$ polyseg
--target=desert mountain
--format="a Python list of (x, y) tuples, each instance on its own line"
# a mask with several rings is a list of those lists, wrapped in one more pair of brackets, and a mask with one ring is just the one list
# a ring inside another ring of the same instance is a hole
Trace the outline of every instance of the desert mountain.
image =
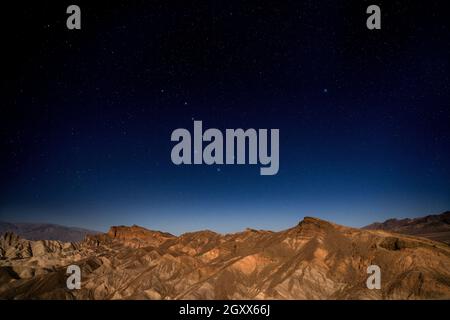
[(380, 223), (373, 223), (363, 228), (363, 229), (374, 230), (384, 230), (399, 233), (406, 234), (428, 238), (432, 240), (446, 242), (444, 243), (450, 244), (450, 211), (448, 211), (438, 215), (430, 215), (423, 217), (412, 219), (390, 219)]
[(74, 242), (81, 241), (89, 234), (97, 234), (100, 232), (80, 228), (70, 227), (52, 224), (30, 223), (15, 223), (1, 222), (0, 220), (0, 235), (7, 232), (11, 232), (23, 238), (30, 240), (56, 240), (66, 242)]
[[(315, 218), (306, 217), (297, 226), (278, 232), (249, 229), (238, 233), (221, 235), (212, 231), (189, 232), (177, 237), (169, 234), (137, 227), (113, 227), (105, 234), (87, 236), (80, 244), (65, 244), (58, 242), (38, 242), (42, 250), (34, 250), (35, 242), (21, 239), (9, 233), (1, 239), (0, 282), (0, 298), (7, 299), (354, 299), (450, 299), (450, 247), (443, 243), (417, 237), (392, 233), (379, 230), (362, 230), (342, 226)], [(66, 288), (66, 267), (71, 264), (79, 265), (82, 271), (81, 290), (70, 290)], [(369, 290), (366, 285), (368, 266), (374, 264), (381, 268), (381, 289)]]

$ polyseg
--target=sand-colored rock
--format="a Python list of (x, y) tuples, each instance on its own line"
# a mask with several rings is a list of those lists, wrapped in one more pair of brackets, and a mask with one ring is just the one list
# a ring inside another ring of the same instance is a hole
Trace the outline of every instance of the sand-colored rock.
[[(233, 234), (222, 235), (211, 231), (189, 232), (178, 237), (166, 233), (148, 230), (138, 226), (126, 227), (112, 227), (108, 233), (88, 237), (81, 243), (63, 243), (56, 241), (27, 241), (9, 234), (0, 238), (2, 257), (0, 261), (0, 298), (11, 299), (179, 299), (450, 299), (450, 247), (446, 244), (418, 237), (397, 234), (376, 230), (363, 230), (345, 227), (308, 216), (295, 227), (279, 232), (249, 229)], [(68, 290), (65, 285), (65, 267), (75, 262), (82, 270), (82, 290)], [(382, 290), (371, 290), (366, 287), (367, 267), (373, 264), (380, 266), (382, 273)]]

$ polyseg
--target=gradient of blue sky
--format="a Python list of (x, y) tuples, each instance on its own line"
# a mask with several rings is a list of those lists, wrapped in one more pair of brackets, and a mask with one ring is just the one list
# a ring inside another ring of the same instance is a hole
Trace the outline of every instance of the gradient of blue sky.
[[(90, 4), (86, 30), (79, 33), (67, 33), (58, 15), (61, 8), (19, 7), (17, 12), (32, 18), (15, 30), (14, 36), (5, 40), (11, 47), (11, 71), (5, 70), (5, 106), (1, 119), (1, 144), (3, 152), (0, 192), (0, 220), (46, 222), (105, 230), (111, 225), (134, 224), (175, 233), (209, 228), (221, 232), (239, 231), (247, 227), (277, 230), (293, 226), (307, 214), (350, 226), (360, 226), (394, 217), (413, 217), (450, 210), (450, 180), (449, 35), (444, 26), (446, 13), (412, 4), (399, 11), (395, 4), (386, 3), (387, 16), (380, 31), (373, 33), (365, 29), (364, 4), (315, 3), (309, 2), (281, 4), (275, 15), (272, 7), (252, 7), (246, 4), (217, 4), (213, 13), (208, 7), (174, 9), (166, 2), (138, 2), (105, 9)], [(259, 166), (202, 166), (175, 166), (170, 162), (171, 132), (180, 126), (192, 130), (192, 119), (202, 120), (205, 128), (280, 128), (280, 170), (276, 176), (259, 176)], [(420, 12), (421, 28), (411, 28)], [(25, 23), (34, 23), (41, 27), (31, 28)]]

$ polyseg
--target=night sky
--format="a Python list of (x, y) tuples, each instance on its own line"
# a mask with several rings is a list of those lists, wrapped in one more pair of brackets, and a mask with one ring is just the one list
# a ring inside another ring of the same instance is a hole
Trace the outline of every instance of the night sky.
[[(2, 44), (1, 123), (0, 220), (55, 223), (104, 230), (113, 225), (134, 224), (175, 233), (208, 228), (221, 232), (237, 231), (249, 227), (277, 230), (293, 226), (307, 214), (351, 226), (360, 226), (394, 217), (414, 217), (450, 210), (450, 107), (449, 78), (450, 37), (447, 11), (440, 6), (445, 1), (399, 1), (278, 1), (273, 3), (261, 1), (179, 1), (76, 1), (22, 3), (3, 12)], [(177, 128), (186, 128), (192, 132), (194, 119), (203, 121), (204, 128), (280, 128), (280, 170), (275, 176), (259, 176), (259, 165), (220, 165), (176, 166), (171, 161), (171, 132)], [(382, 11), (382, 30), (369, 31), (366, 27), (366, 9), (369, 4), (379, 4)], [(82, 12), (82, 30), (66, 29), (66, 7), (78, 3)]]

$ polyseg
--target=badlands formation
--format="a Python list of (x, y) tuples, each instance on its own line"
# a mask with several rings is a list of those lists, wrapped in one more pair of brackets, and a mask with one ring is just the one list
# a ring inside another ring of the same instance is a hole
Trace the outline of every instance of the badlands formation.
[[(297, 225), (289, 229), (277, 232), (248, 229), (240, 233), (222, 235), (209, 230), (187, 233), (177, 236), (136, 226), (126, 227), (112, 227), (106, 234), (88, 235), (82, 242), (68, 243), (53, 240), (39, 241), (25, 240), (11, 233), (4, 234), (0, 239), (0, 299), (450, 299), (450, 247), (445, 243), (414, 236), (397, 234), (382, 230), (372, 230), (349, 228), (318, 219), (307, 217)], [(80, 290), (69, 290), (66, 285), (67, 266), (77, 264), (82, 273)], [(367, 289), (367, 266), (376, 264), (381, 268), (381, 289)]]

